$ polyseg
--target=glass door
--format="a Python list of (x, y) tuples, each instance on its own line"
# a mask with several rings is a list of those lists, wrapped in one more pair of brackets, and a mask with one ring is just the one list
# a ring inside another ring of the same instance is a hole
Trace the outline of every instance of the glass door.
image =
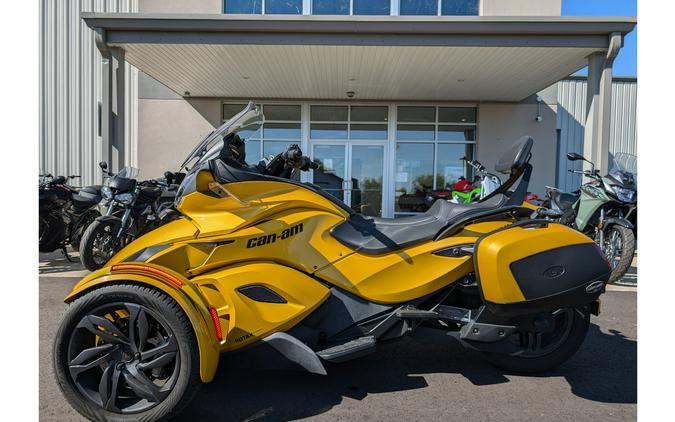
[(319, 168), (313, 171), (313, 183), (325, 190), (353, 208), (356, 212), (371, 216), (382, 216), (384, 177), (384, 163), (385, 143), (364, 143), (360, 142), (328, 143), (321, 142), (313, 144), (312, 153), (313, 160), (319, 163)]

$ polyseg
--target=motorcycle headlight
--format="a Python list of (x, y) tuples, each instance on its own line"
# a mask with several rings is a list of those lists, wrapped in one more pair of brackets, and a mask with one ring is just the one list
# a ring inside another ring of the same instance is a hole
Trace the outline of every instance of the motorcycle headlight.
[(614, 187), (614, 191), (617, 197), (620, 201), (629, 203), (634, 202), (635, 198), (636, 192), (635, 190), (617, 187)]
[(135, 200), (135, 195), (132, 193), (123, 193), (115, 195), (114, 200), (125, 205), (132, 205)]
[(113, 196), (111, 188), (108, 186), (103, 186), (101, 189), (102, 198), (110, 200)]

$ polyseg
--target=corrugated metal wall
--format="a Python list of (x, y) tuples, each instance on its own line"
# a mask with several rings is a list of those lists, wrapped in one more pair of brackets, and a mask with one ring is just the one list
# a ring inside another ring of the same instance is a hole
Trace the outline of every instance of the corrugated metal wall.
[[(566, 160), (565, 155), (569, 152), (576, 152), (583, 153), (585, 108), (586, 104), (586, 89), (587, 81), (582, 78), (572, 78), (563, 80), (558, 83), (558, 102), (557, 127), (559, 139), (558, 148), (558, 162), (557, 187), (568, 191), (577, 189), (581, 183), (581, 175), (569, 173), (568, 169), (581, 169), (581, 162), (572, 163)], [(637, 155), (636, 105), (637, 99), (637, 80), (629, 78), (619, 78), (613, 81), (612, 95), (610, 145), (610, 154), (620, 152)]]
[[(79, 17), (81, 11), (107, 12), (134, 12), (138, 10), (137, 0), (40, 0), (41, 37), (40, 42), (41, 78), (40, 83), (41, 100), (40, 113), (41, 136), (39, 148), (41, 172), (62, 175), (78, 174), (83, 177), (72, 184), (81, 185), (100, 183), (102, 177), (97, 163), (102, 159), (101, 140), (99, 133), (99, 106), (101, 99), (101, 81), (102, 67), (101, 56), (94, 43), (94, 34)], [(137, 88), (137, 70), (127, 64), (127, 78), (126, 85), (127, 111), (125, 145), (125, 162), (133, 166), (136, 162)]]

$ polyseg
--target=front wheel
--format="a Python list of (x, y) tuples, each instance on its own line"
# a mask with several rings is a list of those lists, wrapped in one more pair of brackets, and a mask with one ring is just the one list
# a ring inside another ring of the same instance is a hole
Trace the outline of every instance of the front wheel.
[(585, 339), (590, 323), (590, 313), (589, 306), (559, 309), (546, 315), (547, 324), (551, 324), (549, 329), (542, 332), (532, 332), (524, 329), (516, 331), (507, 341), (513, 342), (516, 347), (517, 352), (509, 354), (485, 353), (488, 360), (496, 366), (506, 370), (521, 373), (536, 373), (548, 371), (558, 366), (570, 358), (578, 349)]
[(116, 244), (115, 239), (115, 232), (118, 228), (117, 225), (109, 221), (93, 221), (87, 228), (81, 238), (79, 250), (80, 252), (80, 258), (82, 265), (90, 271), (94, 271), (103, 267), (112, 256), (116, 253), (119, 248)]
[(74, 409), (87, 418), (96, 421), (153, 421), (169, 419), (181, 410), (192, 398), (200, 385), (198, 348), (191, 324), (179, 305), (170, 297), (156, 290), (136, 285), (113, 285), (92, 291), (72, 302), (67, 309), (56, 335), (53, 352), (56, 379), (65, 397)]
[(633, 231), (625, 227), (615, 224), (608, 229), (604, 234), (604, 240), (602, 245), (600, 245), (612, 268), (608, 282), (612, 283), (621, 279), (629, 269), (631, 265), (635, 251), (635, 237)]

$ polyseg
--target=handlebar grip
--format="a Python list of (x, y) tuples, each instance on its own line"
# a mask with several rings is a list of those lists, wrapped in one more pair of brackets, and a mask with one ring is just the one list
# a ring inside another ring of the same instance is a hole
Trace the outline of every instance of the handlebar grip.
[(319, 164), (313, 161), (310, 161), (310, 163), (309, 168), (312, 169), (318, 169), (320, 167)]

